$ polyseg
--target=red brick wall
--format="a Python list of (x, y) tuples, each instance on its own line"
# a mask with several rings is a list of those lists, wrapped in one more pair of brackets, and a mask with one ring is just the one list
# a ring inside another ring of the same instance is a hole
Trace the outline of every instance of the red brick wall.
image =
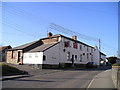
[[(12, 51), (7, 51), (6, 56), (6, 62), (8, 63), (17, 64), (21, 63), (22, 65), (23, 59), (23, 54), (22, 50), (18, 50), (14, 50), (13, 52), (14, 54), (12, 59)], [(19, 61), (18, 63), (18, 52), (20, 51), (21, 53), (20, 63)]]

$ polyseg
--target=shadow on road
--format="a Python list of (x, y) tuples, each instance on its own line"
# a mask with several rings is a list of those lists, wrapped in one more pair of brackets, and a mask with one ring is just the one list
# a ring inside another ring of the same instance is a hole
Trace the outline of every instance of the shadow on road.
[[(98, 71), (102, 70), (100, 71), (111, 69), (113, 67), (109, 66), (100, 66), (97, 68), (73, 68), (61, 69), (48, 69), (51, 70), (63, 70), (68, 71), (66, 70), (71, 71)], [(44, 70), (45, 70), (45, 69), (44, 68)]]
[(44, 80), (29, 80), (23, 79), (25, 80), (20, 79), (17, 79), (13, 81), (25, 81), (38, 82), (54, 82), (56, 81)]

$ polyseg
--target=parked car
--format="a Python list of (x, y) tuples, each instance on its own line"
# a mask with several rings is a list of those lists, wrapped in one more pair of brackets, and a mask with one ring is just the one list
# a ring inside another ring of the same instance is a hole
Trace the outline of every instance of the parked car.
[(86, 68), (97, 68), (97, 63), (93, 62), (89, 62), (86, 64)]

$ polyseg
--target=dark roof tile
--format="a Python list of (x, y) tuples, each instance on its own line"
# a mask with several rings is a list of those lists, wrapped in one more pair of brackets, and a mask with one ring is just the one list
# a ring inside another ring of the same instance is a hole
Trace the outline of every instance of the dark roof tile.
[(44, 51), (50, 48), (59, 43), (60, 42), (55, 42), (57, 43), (51, 43), (47, 44), (49, 43), (43, 44), (35, 48), (28, 51), (29, 52), (39, 52)]

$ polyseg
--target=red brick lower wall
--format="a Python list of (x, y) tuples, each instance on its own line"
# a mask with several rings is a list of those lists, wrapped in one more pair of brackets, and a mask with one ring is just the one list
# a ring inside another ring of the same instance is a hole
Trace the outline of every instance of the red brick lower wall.
[[(16, 51), (13, 52), (14, 54), (12, 59), (12, 51), (7, 51), (6, 56), (6, 61), (7, 63), (18, 64), (22, 64), (23, 62), (23, 54), (21, 50), (14, 50)], [(19, 61), (18, 63), (18, 52), (20, 51), (21, 53), (20, 63)]]

